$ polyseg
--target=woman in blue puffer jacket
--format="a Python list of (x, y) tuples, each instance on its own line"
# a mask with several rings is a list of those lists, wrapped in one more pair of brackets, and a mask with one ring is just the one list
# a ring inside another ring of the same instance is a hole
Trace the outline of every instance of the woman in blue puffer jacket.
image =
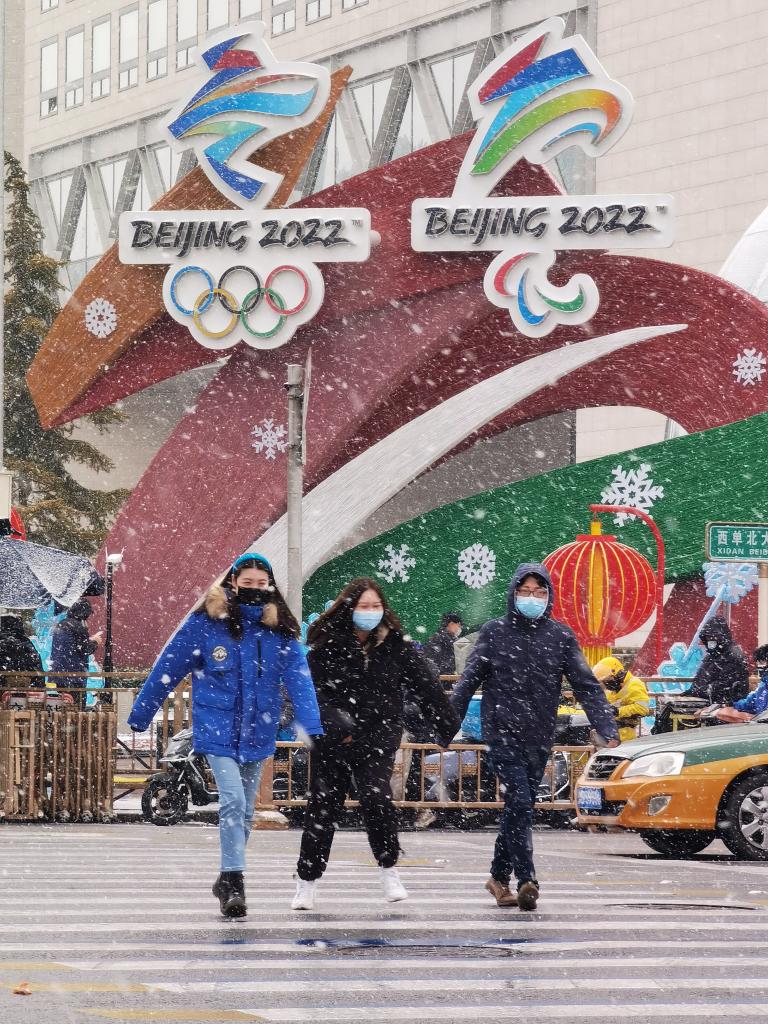
[(311, 737), (323, 734), (313, 683), (299, 639), (299, 627), (277, 587), (270, 563), (261, 555), (246, 553), (236, 560), (224, 585), (211, 587), (202, 609), (188, 618), (163, 650), (135, 702), (127, 723), (135, 731), (145, 731), (165, 699), (187, 674), (192, 674), (192, 714), (194, 751), (207, 755), (218, 786), (220, 810), (221, 873), (212, 887), (225, 917), (243, 917), (247, 912), (244, 883), (245, 849), (251, 827), (254, 804), (263, 762), (274, 753), (281, 709), (281, 684), (285, 685), (294, 707), (296, 723)]

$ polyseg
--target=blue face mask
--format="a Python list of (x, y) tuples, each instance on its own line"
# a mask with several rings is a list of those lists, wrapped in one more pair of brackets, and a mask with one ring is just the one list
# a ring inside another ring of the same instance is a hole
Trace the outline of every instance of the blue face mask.
[(539, 598), (532, 596), (515, 596), (515, 603), (516, 609), (524, 616), (532, 620), (537, 619), (543, 615), (547, 608), (548, 600), (544, 598)]
[(359, 611), (355, 610), (352, 617), (354, 626), (361, 631), (370, 631), (376, 628), (381, 622), (383, 618), (383, 611)]

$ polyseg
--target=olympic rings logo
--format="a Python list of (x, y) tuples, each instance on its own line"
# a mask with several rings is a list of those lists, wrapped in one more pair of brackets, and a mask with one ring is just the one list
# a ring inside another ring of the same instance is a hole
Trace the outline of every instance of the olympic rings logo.
[[(253, 268), (243, 265), (233, 266), (224, 271), (217, 282), (205, 268), (191, 264), (177, 270), (170, 282), (169, 295), (174, 308), (185, 317), (191, 317), (197, 329), (204, 337), (215, 340), (224, 339), (240, 322), (247, 333), (256, 339), (273, 339), (282, 329), (289, 318), (302, 312), (310, 301), (311, 289), (309, 277), (303, 269), (294, 265), (281, 265), (271, 270), (263, 283), (259, 275)], [(194, 274), (202, 276), (206, 286), (199, 294), (190, 307), (184, 305), (179, 298), (179, 284), (182, 279)], [(277, 279), (289, 274), (298, 278), (301, 294), (300, 299), (289, 308), (285, 298), (274, 286)], [(231, 318), (223, 329), (212, 330), (203, 324), (203, 317), (216, 301)], [(239, 306), (235, 297), (226, 286), (230, 278), (237, 273), (249, 275), (252, 285)], [(260, 308), (267, 308), (277, 316), (274, 326), (267, 330), (257, 331), (249, 318)]]

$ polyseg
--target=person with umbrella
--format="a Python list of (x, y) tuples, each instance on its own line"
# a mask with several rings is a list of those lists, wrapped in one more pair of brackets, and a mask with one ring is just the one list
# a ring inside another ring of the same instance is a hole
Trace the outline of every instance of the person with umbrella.
[[(87, 695), (87, 675), (90, 656), (95, 653), (102, 638), (101, 631), (89, 636), (85, 623), (92, 613), (91, 604), (84, 598), (80, 598), (69, 608), (65, 617), (54, 628), (52, 635), (51, 658), (51, 672), (55, 678), (56, 673), (68, 673), (54, 680), (60, 689), (73, 689), (77, 691), (73, 696), (75, 706), (82, 710), (86, 709)], [(71, 675), (75, 673), (83, 673), (83, 675)]]

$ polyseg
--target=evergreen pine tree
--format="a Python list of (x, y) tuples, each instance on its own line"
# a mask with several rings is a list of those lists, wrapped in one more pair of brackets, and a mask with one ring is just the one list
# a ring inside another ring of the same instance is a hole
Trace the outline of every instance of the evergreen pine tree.
[[(122, 490), (102, 491), (85, 488), (75, 481), (68, 467), (77, 464), (105, 473), (114, 467), (110, 459), (93, 446), (74, 437), (72, 425), (44, 431), (26, 383), (26, 373), (60, 309), (58, 271), (61, 264), (42, 253), (42, 227), (29, 202), (29, 187), (22, 166), (12, 154), (5, 152), (5, 190), (9, 199), (6, 218), (5, 372), (4, 387), (5, 409), (5, 464), (14, 475), (14, 504), (24, 520), (29, 540), (89, 555), (94, 554), (128, 492)], [(108, 410), (87, 417), (103, 432), (121, 417), (116, 411)]]

